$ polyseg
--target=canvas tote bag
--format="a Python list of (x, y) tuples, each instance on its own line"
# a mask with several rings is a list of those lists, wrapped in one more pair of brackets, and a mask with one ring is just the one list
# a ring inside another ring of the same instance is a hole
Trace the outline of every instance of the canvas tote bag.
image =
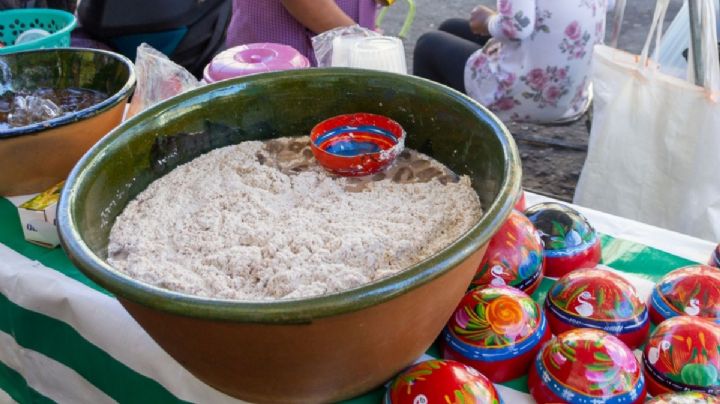
[(653, 35), (656, 39), (656, 49), (662, 49), (662, 23), (670, 0), (658, 0), (649, 35), (641, 54), (635, 55), (603, 45), (594, 48), (592, 75), (595, 93), (593, 122), (587, 158), (573, 200), (577, 204), (717, 242), (720, 238), (720, 77), (714, 7), (713, 0), (699, 0), (702, 17), (702, 38), (704, 86), (700, 87), (689, 82), (660, 72), (658, 65), (647, 58)]

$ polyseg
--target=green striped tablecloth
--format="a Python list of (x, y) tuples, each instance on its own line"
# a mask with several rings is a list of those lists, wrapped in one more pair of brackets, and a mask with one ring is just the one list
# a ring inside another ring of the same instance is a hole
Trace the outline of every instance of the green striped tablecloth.
[[(50, 250), (24, 242), (15, 206), (8, 200), (0, 198), (0, 402), (40, 403), (47, 402), (95, 403), (114, 402), (131, 403), (198, 402), (209, 403), (237, 401), (213, 389), (196, 379), (163, 351), (137, 324), (111, 295), (88, 279), (73, 266), (60, 248)], [(641, 294), (647, 295), (655, 281), (670, 270), (707, 259), (713, 247), (711, 243), (590, 210), (581, 209), (602, 234), (604, 264), (622, 272), (635, 284)], [(530, 402), (524, 377), (498, 387), (506, 403)], [(381, 401), (382, 389), (351, 401), (355, 403), (372, 403)], [(534, 296), (540, 302), (553, 281), (546, 279)], [(544, 199), (528, 193), (528, 202), (532, 204)], [(428, 353), (433, 356), (438, 352), (433, 348)]]

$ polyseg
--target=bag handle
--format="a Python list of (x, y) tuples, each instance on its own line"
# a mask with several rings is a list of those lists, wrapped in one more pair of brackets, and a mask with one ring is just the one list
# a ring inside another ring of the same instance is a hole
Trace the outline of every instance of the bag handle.
[(608, 43), (611, 48), (617, 48), (622, 25), (624, 20), (624, 14), (626, 7), (626, 0), (616, 0), (615, 2), (613, 14), (613, 25), (611, 35)]
[(702, 57), (704, 77), (703, 83), (705, 88), (711, 92), (714, 96), (720, 96), (720, 56), (718, 50), (718, 43), (715, 5), (714, 0), (702, 0), (700, 5), (701, 17), (701, 39)]
[(657, 57), (660, 58), (661, 43), (662, 39), (663, 25), (666, 14), (670, 4), (670, 0), (657, 0), (657, 2), (651, 26), (646, 40), (639, 58), (639, 68), (643, 69), (648, 65), (649, 51), (653, 36), (655, 37), (655, 48), (657, 51)]

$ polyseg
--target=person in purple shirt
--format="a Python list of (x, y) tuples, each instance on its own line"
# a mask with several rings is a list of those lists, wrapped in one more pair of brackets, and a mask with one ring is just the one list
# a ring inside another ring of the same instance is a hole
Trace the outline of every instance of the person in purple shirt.
[(233, 11), (227, 34), (226, 46), (231, 47), (251, 43), (267, 42), (284, 44), (291, 46), (307, 57), (315, 65), (315, 58), (311, 42), (313, 36), (334, 28), (358, 24), (369, 29), (373, 29), (377, 5), (375, 0), (233, 0)]

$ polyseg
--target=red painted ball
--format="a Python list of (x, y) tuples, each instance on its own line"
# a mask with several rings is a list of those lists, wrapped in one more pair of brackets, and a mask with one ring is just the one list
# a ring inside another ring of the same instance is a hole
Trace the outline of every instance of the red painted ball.
[(703, 265), (695, 265), (677, 269), (664, 276), (656, 285), (652, 292), (648, 303), (650, 318), (655, 325), (669, 318), (682, 315), (702, 317), (720, 323), (720, 271), (715, 268)]
[(601, 243), (596, 231), (582, 214), (568, 206), (560, 203), (549, 202), (532, 206), (525, 211), (525, 215), (532, 221), (539, 233), (544, 245), (545, 269), (545, 276), (552, 277), (560, 277), (574, 270), (581, 268), (594, 268), (601, 260)]
[(645, 342), (649, 329), (648, 310), (633, 286), (619, 274), (608, 270), (595, 268), (576, 270), (560, 278), (550, 289), (545, 300), (545, 313), (552, 332), (557, 335), (575, 328), (594, 328), (603, 330), (617, 337), (633, 350)]
[(502, 382), (516, 378), (526, 373), (538, 350), (551, 336), (544, 314), (536, 302), (526, 294), (514, 288), (504, 286), (475, 289), (466, 294), (443, 331), (441, 342), (444, 358), (459, 361), (477, 369), (494, 382)]
[(484, 404), (498, 404), (500, 400), (493, 384), (484, 376), (473, 368), (454, 361), (442, 360), (428, 360), (412, 366), (398, 375), (387, 390), (384, 399), (384, 404), (424, 404), (456, 402)]
[(632, 351), (617, 338), (601, 330), (585, 328), (572, 330), (559, 335), (543, 347), (531, 368), (528, 383), (530, 392), (537, 403), (593, 403), (597, 402), (638, 404), (643, 402), (646, 395), (644, 378), (639, 364)]
[(720, 326), (708, 320), (696, 317), (684, 316), (677, 316), (662, 322), (653, 332), (643, 352), (643, 362), (648, 388), (648, 392), (654, 396), (661, 394), (678, 391), (699, 391), (714, 395), (720, 394), (720, 353), (718, 349), (720, 342)]
[(497, 286), (509, 285), (530, 294), (534, 292), (542, 281), (544, 264), (542, 243), (532, 223), (521, 212), (513, 211), (503, 225), (489, 242), (487, 250), (472, 283), (472, 287)]

